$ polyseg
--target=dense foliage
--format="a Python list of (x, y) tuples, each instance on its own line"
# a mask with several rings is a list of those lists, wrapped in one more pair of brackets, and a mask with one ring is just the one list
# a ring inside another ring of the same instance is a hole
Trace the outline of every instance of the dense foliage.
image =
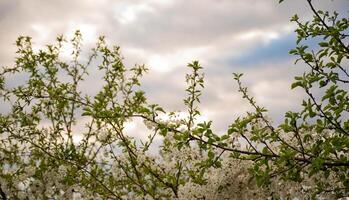
[[(31, 37), (19, 37), (16, 43), (18, 50), (14, 66), (1, 68), (0, 77), (0, 95), (3, 105), (9, 106), (10, 110), (0, 114), (0, 195), (2, 199), (193, 199), (287, 199), (296, 197), (300, 199), (321, 198), (332, 199), (349, 195), (349, 108), (348, 85), (349, 81), (348, 66), (349, 54), (348, 35), (349, 19), (336, 13), (317, 11), (311, 1), (307, 1), (314, 14), (313, 21), (302, 22), (296, 14), (291, 20), (298, 24), (296, 31), (298, 36), (297, 47), (289, 52), (299, 57), (297, 61), (305, 63), (310, 69), (295, 78), (292, 88), (302, 88), (307, 95), (302, 104), (303, 108), (300, 112), (286, 112), (283, 124), (274, 127), (268, 118), (265, 108), (259, 106), (242, 83), (240, 74), (233, 74), (243, 96), (255, 110), (235, 119), (224, 134), (216, 134), (211, 128), (212, 121), (198, 123), (201, 90), (205, 85), (199, 62), (195, 61), (187, 65), (193, 71), (186, 76), (187, 88), (184, 103), (188, 109), (184, 117), (175, 112), (167, 112), (158, 105), (148, 103), (144, 92), (140, 90), (140, 79), (147, 69), (143, 64), (129, 68), (123, 65), (119, 47), (106, 45), (102, 36), (89, 56), (82, 56), (82, 36), (78, 30), (70, 41), (60, 35), (55, 43), (39, 50), (33, 49)], [(94, 95), (89, 95), (80, 87), (89, 76), (89, 69), (95, 65), (103, 75), (103, 87)], [(148, 130), (141, 134), (150, 133), (148, 139), (139, 143), (125, 132), (126, 123), (141, 118)], [(156, 136), (164, 138), (157, 154), (152, 154), (149, 150)], [(61, 55), (65, 45), (72, 45), (72, 58), (69, 62)], [(306, 39), (320, 41), (316, 47), (308, 47)], [(87, 122), (84, 128), (77, 127), (81, 121)]]

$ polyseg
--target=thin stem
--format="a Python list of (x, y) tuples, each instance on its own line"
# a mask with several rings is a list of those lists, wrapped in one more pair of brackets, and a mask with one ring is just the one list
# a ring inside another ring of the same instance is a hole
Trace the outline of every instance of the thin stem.
[[(312, 0), (307, 0), (308, 3), (311, 9), (316, 16), (327, 30), (330, 31), (330, 28), (326, 23), (323, 18), (321, 18), (319, 14), (314, 7), (312, 3)], [(345, 49), (348, 54), (349, 52), (349, 47), (344, 44), (340, 38), (336, 35), (332, 35), (341, 46)]]

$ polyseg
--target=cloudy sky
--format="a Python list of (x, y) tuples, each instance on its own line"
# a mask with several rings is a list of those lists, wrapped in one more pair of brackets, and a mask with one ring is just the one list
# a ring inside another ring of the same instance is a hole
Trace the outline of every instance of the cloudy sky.
[[(99, 35), (105, 35), (109, 43), (121, 46), (126, 65), (140, 64), (144, 63), (151, 69), (143, 80), (143, 87), (147, 94), (150, 102), (157, 103), (163, 106), (166, 110), (179, 111), (184, 109), (183, 102), (185, 85), (184, 80), (185, 75), (188, 71), (186, 64), (194, 60), (199, 60), (204, 68), (206, 85), (202, 99), (201, 111), (204, 119), (214, 120), (214, 130), (221, 132), (238, 116), (250, 109), (237, 91), (237, 84), (232, 79), (232, 72), (244, 73), (243, 82), (249, 87), (251, 95), (255, 97), (260, 105), (266, 106), (269, 111), (269, 115), (275, 123), (279, 122), (285, 111), (298, 109), (303, 95), (301, 91), (294, 90), (290, 92), (290, 84), (294, 76), (301, 73), (304, 69), (302, 65), (294, 66), (295, 58), (288, 55), (288, 51), (295, 46), (294, 24), (289, 22), (289, 18), (297, 12), (302, 19), (309, 19), (312, 14), (305, 0), (287, 0), (282, 4), (278, 4), (278, 0), (68, 0), (0, 0), (0, 65), (12, 65), (15, 49), (14, 42), (19, 35), (28, 35), (33, 37), (34, 44), (38, 46), (52, 42), (59, 33), (70, 37), (76, 29), (80, 29), (84, 37), (84, 44), (89, 45), (94, 43)], [(318, 8), (331, 10), (344, 8), (349, 5), (348, 0), (318, 0), (313, 3)], [(129, 128), (136, 134), (140, 128), (137, 124), (131, 124)]]

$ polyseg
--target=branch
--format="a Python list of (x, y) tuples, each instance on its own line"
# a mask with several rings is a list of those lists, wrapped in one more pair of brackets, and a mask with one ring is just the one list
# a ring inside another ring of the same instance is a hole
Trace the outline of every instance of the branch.
[(83, 170), (84, 172), (88, 174), (96, 181), (116, 199), (122, 200), (122, 199), (119, 195), (115, 193), (111, 190), (100, 180), (91, 173), (91, 172), (84, 168), (80, 168), (82, 167), (78, 164), (68, 160), (59, 158), (53, 155), (45, 149), (44, 148), (29, 140), (24, 138), (17, 138), (21, 140), (21, 139), (29, 143), (37, 148), (50, 157), (56, 160), (60, 160), (65, 162), (71, 165), (75, 166), (79, 169)]
[(310, 92), (308, 88), (305, 88), (305, 91), (311, 99), (318, 110), (322, 114), (321, 116), (325, 118), (325, 119), (329, 121), (329, 123), (333, 125), (336, 129), (341, 130), (339, 131), (346, 135), (349, 136), (349, 133), (345, 131), (337, 121), (334, 121), (329, 118), (326, 114), (321, 107), (322, 106), (318, 104), (315, 98)]
[[(252, 152), (244, 150), (239, 149), (231, 148), (210, 142), (207, 141), (203, 139), (190, 134), (189, 135), (189, 139), (199, 141), (203, 143), (226, 151), (231, 152), (237, 153), (245, 155), (259, 156), (263, 157), (267, 159), (276, 158), (281, 158), (282, 156), (278, 154), (268, 154), (260, 152)], [(331, 161), (333, 162), (328, 161), (323, 163), (324, 166), (329, 167), (349, 167), (349, 161), (345, 162), (339, 162)], [(294, 157), (294, 160), (305, 164), (306, 163), (311, 164), (312, 162), (312, 158)], [(152, 122), (159, 126), (164, 124), (162, 124), (147, 117), (142, 115), (133, 115), (129, 117), (140, 117), (144, 119)], [(168, 127), (167, 127), (169, 130), (179, 134), (183, 134), (182, 132), (174, 128)]]
[[(307, 0), (308, 3), (311, 9), (316, 16), (327, 30), (330, 31), (330, 28), (326, 23), (320, 16), (319, 14), (315, 9), (312, 3), (312, 0)], [(332, 35), (341, 46), (345, 49), (348, 54), (349, 52), (349, 47), (345, 45), (342, 41), (342, 40), (339, 39), (338, 36), (334, 35)]]
[(0, 185), (0, 195), (2, 199), (3, 200), (7, 200), (7, 197), (1, 186), (1, 183)]

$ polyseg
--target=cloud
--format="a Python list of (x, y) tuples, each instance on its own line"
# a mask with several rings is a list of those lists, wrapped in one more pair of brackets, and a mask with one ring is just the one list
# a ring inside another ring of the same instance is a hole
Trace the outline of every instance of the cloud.
[[(243, 0), (135, 0), (120, 1), (102, 0), (72, 0), (68, 1), (62, 0), (51, 1), (41, 0), (1, 0), (0, 5), (0, 65), (9, 65), (13, 63), (15, 49), (14, 42), (19, 35), (31, 35), (37, 48), (45, 44), (53, 41), (58, 34), (66, 34), (69, 38), (76, 29), (81, 29), (84, 37), (84, 43), (89, 47), (93, 44), (99, 35), (106, 35), (108, 43), (121, 45), (126, 66), (130, 66), (136, 63), (145, 63), (151, 70), (143, 79), (143, 89), (147, 92), (149, 101), (162, 105), (168, 110), (185, 110), (182, 100), (185, 96), (185, 73), (189, 72), (186, 64), (194, 60), (199, 60), (204, 67), (206, 85), (202, 99), (202, 113), (209, 119), (213, 120), (216, 131), (222, 132), (234, 118), (251, 109), (247, 103), (241, 99), (241, 95), (237, 91), (237, 85), (232, 79), (232, 72), (246, 73), (243, 80), (259, 103), (269, 108), (271, 117), (277, 122), (281, 119), (284, 112), (288, 110), (297, 109), (303, 94), (299, 90), (291, 91), (288, 87), (294, 75), (298, 74), (305, 68), (299, 67), (293, 67), (293, 57), (288, 56), (287, 52), (294, 46), (295, 35), (293, 33), (294, 26), (289, 22), (289, 18), (296, 12), (303, 19), (310, 19), (312, 14), (303, 0), (286, 1), (279, 5), (277, 1)], [(348, 0), (318, 1), (314, 4), (319, 9), (342, 10), (347, 7)], [(101, 75), (96, 73), (96, 69), (92, 69), (95, 76), (89, 78), (80, 88), (91, 94), (100, 88), (99, 79)], [(144, 127), (136, 125), (130, 125), (129, 132), (142, 133)]]
[(286, 34), (281, 37), (276, 34), (274, 38), (270, 39), (268, 42), (253, 46), (249, 49), (242, 55), (236, 58), (232, 58), (231, 61), (233, 64), (240, 65), (245, 65), (253, 64), (261, 62), (267, 62), (273, 60), (281, 60), (290, 58), (289, 51), (290, 50), (295, 47), (296, 36), (297, 35), (288, 33), (289, 34)]
[(115, 8), (114, 10), (115, 14), (114, 18), (121, 24), (127, 24), (135, 22), (138, 19), (139, 15), (140, 14), (144, 12), (153, 12), (154, 10), (148, 5), (143, 3), (139, 3), (134, 5), (126, 4), (123, 2), (122, 2), (119, 4), (114, 6)]

